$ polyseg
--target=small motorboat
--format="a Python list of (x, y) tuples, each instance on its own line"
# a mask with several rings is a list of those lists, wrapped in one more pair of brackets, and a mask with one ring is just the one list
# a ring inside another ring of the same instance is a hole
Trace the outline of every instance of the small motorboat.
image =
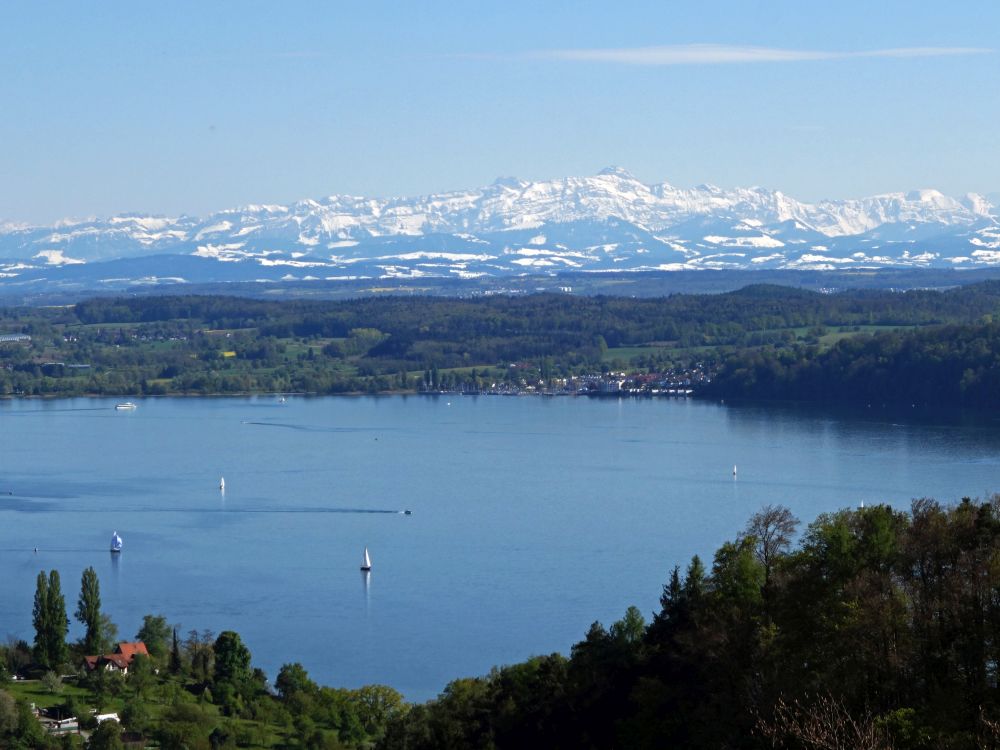
[(121, 553), (123, 545), (123, 541), (116, 531), (112, 535), (110, 546), (110, 551), (113, 553)]
[(364, 552), (363, 559), (363, 563), (360, 569), (363, 571), (370, 571), (372, 567), (369, 552), (366, 546)]
[(137, 408), (137, 405), (133, 402), (123, 402), (115, 405), (115, 410), (133, 410)]

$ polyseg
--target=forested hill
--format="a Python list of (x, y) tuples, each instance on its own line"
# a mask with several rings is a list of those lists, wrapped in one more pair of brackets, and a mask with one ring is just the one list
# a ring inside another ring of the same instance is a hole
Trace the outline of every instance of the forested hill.
[[(429, 297), (364, 298), (350, 301), (273, 301), (214, 296), (104, 298), (56, 308), (0, 308), (0, 395), (148, 395), (274, 392), (332, 393), (462, 389), (475, 391), (492, 383), (551, 387), (559, 379), (612, 371), (651, 375), (695, 367), (704, 374), (727, 362), (713, 394), (812, 398), (828, 392), (782, 373), (797, 363), (825, 368), (824, 352), (839, 339), (858, 337), (850, 346), (882, 346), (894, 340), (860, 341), (881, 330), (945, 325), (979, 325), (1000, 313), (1000, 281), (989, 281), (944, 291), (916, 290), (904, 292), (857, 290), (829, 294), (762, 284), (718, 295), (675, 295), (662, 298), (582, 297), (565, 294), (490, 296), (468, 299)], [(974, 377), (989, 379), (986, 357), (967, 367)], [(836, 353), (848, 358), (852, 350), (843, 343)], [(847, 393), (858, 393), (853, 379)]]
[(951, 325), (900, 332), (882, 332), (872, 336), (844, 338), (828, 349), (803, 346), (782, 349), (769, 347), (742, 351), (729, 356), (712, 381), (702, 388), (702, 395), (730, 398), (775, 399), (871, 404), (968, 406), (996, 408), (1000, 403), (1000, 324), (991, 322), (975, 325)]
[(178, 296), (95, 299), (71, 307), (79, 323), (114, 324), (193, 319), (215, 329), (262, 326), (271, 334), (345, 336), (351, 328), (374, 327), (394, 335), (414, 337), (422, 335), (462, 341), (474, 336), (514, 336), (539, 332), (602, 335), (609, 346), (657, 341), (739, 342), (740, 334), (761, 330), (820, 325), (833, 326), (874, 324), (903, 325), (974, 321), (984, 315), (1000, 312), (1000, 281), (989, 281), (944, 291), (916, 290), (897, 292), (882, 290), (854, 290), (830, 294), (772, 285), (752, 285), (726, 294), (680, 294), (663, 298), (593, 297), (548, 294), (457, 299), (425, 297), (369, 297), (348, 301), (267, 301), (230, 297), (192, 297)]

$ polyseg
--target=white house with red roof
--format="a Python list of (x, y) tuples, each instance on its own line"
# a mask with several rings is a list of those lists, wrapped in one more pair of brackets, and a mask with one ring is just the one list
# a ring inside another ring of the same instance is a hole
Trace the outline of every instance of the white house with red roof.
[(148, 657), (149, 653), (144, 643), (140, 641), (136, 642), (120, 642), (113, 653), (101, 655), (89, 656), (84, 656), (84, 667), (89, 672), (99, 668), (112, 672), (118, 672), (126, 676), (136, 655)]

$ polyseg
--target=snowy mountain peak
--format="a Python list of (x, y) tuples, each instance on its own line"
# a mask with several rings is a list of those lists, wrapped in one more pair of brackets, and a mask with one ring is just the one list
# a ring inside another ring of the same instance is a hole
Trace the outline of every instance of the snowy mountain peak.
[(523, 186), (522, 181), (515, 177), (511, 177), (497, 177), (492, 184), (492, 186), (501, 187), (519, 188)]
[(628, 180), (637, 181), (634, 175), (627, 170), (619, 166), (612, 165), (604, 168), (598, 172), (598, 176), (613, 176)]
[(988, 217), (994, 214), (997, 207), (991, 203), (988, 197), (975, 193), (970, 192), (964, 195), (960, 203), (978, 216)]
[(937, 205), (946, 205), (954, 202), (948, 198), (939, 191), (934, 189), (922, 189), (908, 192), (905, 197), (906, 201), (925, 203)]

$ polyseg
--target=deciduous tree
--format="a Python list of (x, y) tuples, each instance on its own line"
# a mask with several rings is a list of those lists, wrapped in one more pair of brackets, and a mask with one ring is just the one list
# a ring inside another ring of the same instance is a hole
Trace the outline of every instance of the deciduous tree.
[(764, 568), (765, 581), (769, 583), (774, 563), (778, 557), (789, 550), (799, 521), (786, 506), (768, 504), (752, 515), (741, 537), (753, 540), (754, 553)]
[(171, 636), (174, 630), (164, 616), (148, 614), (143, 617), (143, 623), (136, 635), (136, 640), (142, 641), (146, 646), (150, 654), (161, 665), (169, 652)]
[(93, 567), (88, 567), (83, 572), (81, 580), (81, 590), (75, 615), (76, 619), (84, 625), (86, 629), (82, 644), (85, 654), (99, 654), (101, 650), (101, 602), (98, 577)]
[(87, 745), (87, 750), (123, 750), (123, 745), (121, 737), (121, 728), (118, 722), (113, 720), (107, 720), (100, 723), (95, 731), (92, 733)]
[(45, 571), (40, 572), (37, 579), (33, 610), (33, 623), (36, 633), (34, 655), (37, 662), (44, 667), (56, 669), (66, 661), (67, 651), (65, 640), (69, 622), (61, 589), (59, 572), (53, 569), (46, 580)]
[(219, 704), (231, 709), (237, 706), (236, 697), (248, 692), (251, 686), (251, 655), (249, 649), (245, 646), (237, 633), (233, 631), (223, 631), (216, 640), (213, 649), (215, 657), (213, 691)]

